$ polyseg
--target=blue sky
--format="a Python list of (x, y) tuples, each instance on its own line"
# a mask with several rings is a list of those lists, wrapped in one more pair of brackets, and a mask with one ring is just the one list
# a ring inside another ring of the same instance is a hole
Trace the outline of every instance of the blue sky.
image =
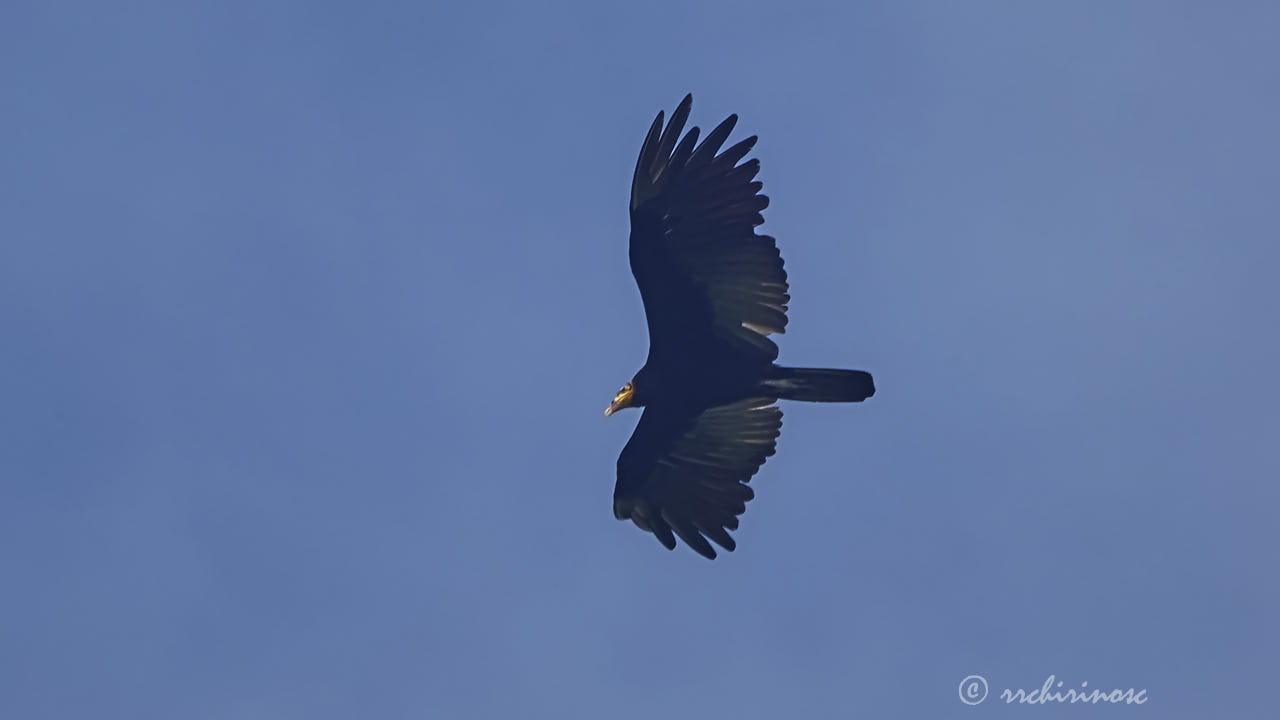
[[(1277, 548), (1277, 199), (1280, 195), (1280, 9), (1265, 3), (1018, 3), (674, 4), (517, 3), (447, 8), (411, 3), (7, 3), (0, 12), (0, 407), (0, 716), (16, 718), (953, 717), (1257, 717), (1269, 715), (1280, 636)], [(604, 405), (645, 359), (644, 314), (626, 263), (628, 182), (645, 129), (689, 91), (703, 129), (739, 112), (738, 138), (758, 133), (768, 232), (778, 238), (793, 287), (781, 362), (872, 370), (879, 393), (859, 406), (787, 405), (779, 452), (762, 470), (734, 552), (710, 563), (682, 547), (673, 553), (611, 515), (614, 462), (638, 415), (601, 416)], [(1040, 687), (1051, 673), (1069, 687), (1146, 688), (1143, 707), (1006, 707), (1000, 689)], [(975, 709), (959, 702), (958, 683), (970, 673), (987, 678), (992, 696)]]

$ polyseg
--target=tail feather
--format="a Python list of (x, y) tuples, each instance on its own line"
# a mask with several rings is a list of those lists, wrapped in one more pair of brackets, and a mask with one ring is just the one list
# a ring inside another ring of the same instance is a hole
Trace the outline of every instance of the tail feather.
[(859, 402), (873, 395), (875, 391), (872, 376), (867, 372), (855, 370), (803, 368), (779, 368), (777, 376), (762, 381), (764, 389), (781, 399), (815, 402)]

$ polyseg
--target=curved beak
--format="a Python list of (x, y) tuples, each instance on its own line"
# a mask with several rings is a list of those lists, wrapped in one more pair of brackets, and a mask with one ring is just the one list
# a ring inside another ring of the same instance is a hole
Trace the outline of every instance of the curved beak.
[(610, 404), (606, 409), (604, 414), (607, 418), (617, 411), (631, 406), (634, 395), (634, 391), (631, 385), (629, 384), (617, 393)]

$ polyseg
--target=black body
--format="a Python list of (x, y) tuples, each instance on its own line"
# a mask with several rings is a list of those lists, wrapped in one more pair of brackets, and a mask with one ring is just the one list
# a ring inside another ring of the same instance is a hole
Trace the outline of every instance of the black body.
[(614, 515), (651, 532), (670, 550), (677, 536), (708, 559), (716, 556), (708, 538), (731, 552), (736, 545), (726, 530), (734, 529), (754, 491), (746, 484), (774, 449), (781, 425), (781, 411), (773, 404), (778, 399), (830, 402), (859, 402), (875, 393), (871, 376), (863, 371), (787, 368), (776, 365), (777, 347), (768, 335), (785, 332), (789, 287), (775, 239), (755, 232), (769, 199), (760, 193), (757, 159), (738, 164), (756, 143), (753, 136), (719, 152), (737, 120), (730, 115), (696, 147), (698, 128), (679, 138), (692, 104), (687, 95), (664, 130), (660, 112), (644, 141), (632, 184), (630, 263), (644, 303), (650, 338), (649, 358), (633, 379), (632, 405), (647, 408), (619, 458)]

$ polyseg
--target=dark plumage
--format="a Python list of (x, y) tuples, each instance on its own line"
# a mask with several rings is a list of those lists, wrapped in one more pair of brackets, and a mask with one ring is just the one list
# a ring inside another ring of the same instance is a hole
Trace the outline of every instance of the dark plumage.
[(785, 332), (789, 297), (786, 272), (774, 238), (754, 232), (769, 201), (760, 191), (758, 160), (741, 161), (756, 143), (755, 135), (720, 151), (738, 119), (731, 115), (698, 143), (698, 127), (679, 138), (691, 109), (692, 96), (686, 96), (663, 129), (663, 112), (659, 112), (644, 141), (635, 171), (631, 194), (630, 262), (645, 308), (650, 338), (648, 361), (615, 397), (605, 415), (631, 405), (647, 408), (618, 461), (614, 515), (652, 533), (670, 550), (678, 538), (710, 559), (717, 555), (709, 540), (732, 552), (736, 545), (730, 534), (754, 493), (746, 483), (774, 451), (783, 413), (774, 404), (778, 398), (822, 402), (857, 402), (875, 393), (871, 375), (862, 371), (784, 368), (774, 364), (779, 350), (768, 335)]

